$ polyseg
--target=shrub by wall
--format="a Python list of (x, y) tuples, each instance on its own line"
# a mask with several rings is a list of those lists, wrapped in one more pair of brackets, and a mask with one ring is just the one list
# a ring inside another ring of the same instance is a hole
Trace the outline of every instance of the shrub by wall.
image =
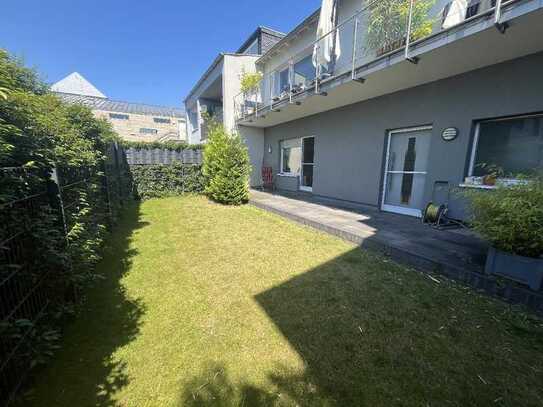
[(205, 181), (202, 172), (202, 167), (199, 165), (188, 165), (177, 163), (169, 165), (138, 165), (130, 167), (131, 172), (134, 196), (138, 199), (145, 200), (153, 198), (158, 198), (179, 195), (186, 193), (203, 193)]
[(471, 221), (475, 230), (477, 231), (496, 248), (503, 251), (521, 256), (539, 258), (543, 255), (543, 176), (532, 178), (513, 186), (500, 186), (494, 191), (479, 191), (475, 190), (466, 192), (466, 196), (469, 198), (472, 212), (473, 212)]
[(250, 164), (250, 160), (247, 148), (238, 135), (232, 135), (227, 132), (222, 125), (214, 123), (210, 126), (210, 136), (204, 150), (203, 174), (206, 178), (206, 182), (205, 193), (212, 199), (220, 203), (231, 205), (239, 205), (248, 201), (249, 197), (249, 178), (251, 169)]

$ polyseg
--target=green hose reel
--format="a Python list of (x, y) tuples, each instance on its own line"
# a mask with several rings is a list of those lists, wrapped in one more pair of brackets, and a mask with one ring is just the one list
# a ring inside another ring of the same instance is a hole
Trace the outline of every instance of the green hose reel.
[(423, 223), (432, 224), (438, 226), (440, 225), (443, 218), (447, 212), (447, 207), (444, 205), (437, 205), (432, 202), (430, 202), (426, 207), (423, 213), (422, 219)]

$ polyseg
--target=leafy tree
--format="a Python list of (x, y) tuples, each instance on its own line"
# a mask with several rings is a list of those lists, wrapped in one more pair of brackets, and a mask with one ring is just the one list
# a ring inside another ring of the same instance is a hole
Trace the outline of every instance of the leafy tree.
[(203, 172), (206, 179), (205, 193), (212, 199), (220, 203), (231, 205), (239, 205), (248, 201), (249, 195), (249, 178), (251, 169), (249, 156), (247, 148), (240, 138), (237, 134), (232, 135), (227, 132), (222, 125), (213, 122), (210, 127), (210, 136), (204, 150)]

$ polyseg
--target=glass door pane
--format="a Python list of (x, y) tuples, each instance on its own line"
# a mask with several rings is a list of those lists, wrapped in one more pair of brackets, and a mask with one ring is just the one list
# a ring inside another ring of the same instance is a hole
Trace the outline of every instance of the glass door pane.
[(302, 139), (302, 170), (300, 184), (302, 190), (312, 191), (314, 172), (314, 137), (308, 137)]
[(313, 184), (313, 165), (309, 165), (305, 164), (303, 166), (303, 170), (302, 174), (303, 174), (301, 182), (302, 187), (311, 188), (312, 188)]
[(386, 181), (384, 194), (383, 209), (404, 214), (419, 216), (424, 206), (424, 194), (430, 142), (431, 129), (391, 132), (389, 136), (389, 144), (387, 158), (387, 166), (385, 175)]

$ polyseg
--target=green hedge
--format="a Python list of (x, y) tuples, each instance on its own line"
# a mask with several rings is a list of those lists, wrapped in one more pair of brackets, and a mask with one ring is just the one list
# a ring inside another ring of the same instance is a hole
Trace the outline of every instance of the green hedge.
[(193, 165), (185, 165), (177, 163), (172, 165), (141, 165), (131, 166), (131, 171), (132, 183), (135, 197), (142, 200), (179, 195), (186, 193), (203, 193), (205, 180), (202, 174), (202, 170), (201, 166)]
[[(84, 288), (100, 277), (95, 272), (95, 265), (102, 257), (102, 248), (107, 229), (114, 221), (112, 214), (117, 214), (121, 203), (113, 200), (105, 186), (104, 170), (112, 167), (109, 146), (120, 139), (106, 120), (97, 119), (87, 106), (67, 104), (48, 91), (48, 87), (33, 70), (27, 68), (17, 59), (0, 48), (0, 206), (0, 241), (15, 242), (24, 248), (24, 259), (0, 258), (0, 280), (11, 281), (1, 287), (0, 298), (11, 298), (4, 311), (13, 312), (18, 304), (23, 304), (24, 313), (17, 312), (0, 324), (0, 338), (10, 337), (5, 346), (0, 346), (0, 361), (8, 360), (10, 369), (0, 371), (20, 378), (48, 359), (56, 348), (62, 322), (76, 310), (77, 300), (84, 298)], [(49, 174), (55, 166), (62, 184), (63, 211), (59, 210), (59, 204), (42, 192), (50, 185)], [(48, 306), (44, 311), (38, 308), (37, 298), (46, 298)], [(1, 388), (0, 396), (3, 401), (4, 391), (12, 392), (14, 388)], [(19, 290), (11, 287), (25, 287)]]

